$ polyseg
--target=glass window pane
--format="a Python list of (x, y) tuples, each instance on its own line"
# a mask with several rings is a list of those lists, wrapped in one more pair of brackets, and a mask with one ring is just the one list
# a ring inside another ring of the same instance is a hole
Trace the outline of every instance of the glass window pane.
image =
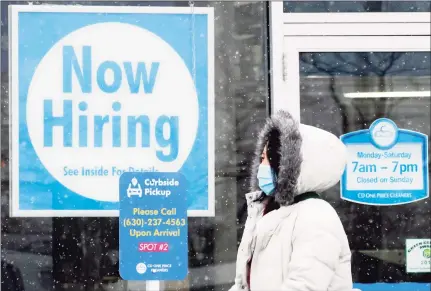
[[(374, 120), (383, 117), (392, 119), (399, 127), (416, 131), (430, 135), (431, 52), (331, 52), (317, 53), (309, 52), (300, 54), (300, 93), (301, 121), (327, 130), (339, 136), (345, 133), (361, 129), (367, 129)], [(382, 207), (369, 206), (346, 202), (340, 199), (340, 189), (337, 185), (323, 195), (332, 203), (340, 215), (348, 235), (353, 253), (352, 268), (355, 282), (365, 283), (410, 281), (419, 282), (429, 282), (429, 274), (406, 274), (405, 269), (405, 238), (429, 238), (431, 213), (431, 206), (429, 199), (405, 205)], [(380, 91), (389, 94), (375, 98)]]
[(429, 12), (431, 8), (431, 3), (428, 1), (284, 1), (284, 13), (314, 13), (337, 12)]
[[(165, 289), (192, 289), (221, 290), (231, 286), (234, 276), (237, 247), (246, 214), (244, 195), (248, 188), (247, 176), (250, 157), (254, 150), (257, 129), (267, 116), (268, 76), (266, 69), (267, 57), (266, 3), (260, 2), (247, 3), (223, 1), (219, 2), (196, 2), (194, 6), (211, 6), (215, 8), (215, 102), (216, 214), (215, 218), (189, 218), (189, 262), (190, 276), (183, 282), (164, 282)], [(51, 291), (53, 287), (63, 291), (88, 290), (116, 290), (144, 290), (145, 282), (126, 282), (118, 278), (118, 220), (113, 218), (9, 218), (9, 182), (8, 164), (9, 154), (8, 61), (8, 5), (14, 3), (39, 5), (49, 3), (59, 4), (58, 1), (33, 1), (11, 2), (1, 1), (1, 33), (2, 37), (1, 72), (2, 107), (1, 118), (2, 179), (1, 198), (1, 234), (2, 278), (14, 268), (16, 277), (20, 277), (26, 291)], [(92, 5), (169, 6), (189, 6), (188, 2), (169, 1), (161, 2), (135, 1), (62, 1), (62, 4)], [(12, 280), (8, 285), (19, 284)]]

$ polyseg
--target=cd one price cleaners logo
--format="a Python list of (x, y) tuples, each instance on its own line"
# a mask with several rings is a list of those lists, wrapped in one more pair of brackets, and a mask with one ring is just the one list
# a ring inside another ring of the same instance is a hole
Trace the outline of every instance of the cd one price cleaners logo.
[(52, 47), (37, 67), (29, 88), (26, 112), (27, 125), (32, 144), (43, 165), (58, 181), (71, 190), (83, 196), (101, 201), (118, 201), (118, 178), (123, 171), (152, 169), (170, 172), (179, 171), (191, 151), (197, 133), (198, 117), (198, 100), (192, 77), (183, 60), (172, 47), (155, 34), (136, 26), (119, 23), (103, 23), (84, 27), (67, 35)]

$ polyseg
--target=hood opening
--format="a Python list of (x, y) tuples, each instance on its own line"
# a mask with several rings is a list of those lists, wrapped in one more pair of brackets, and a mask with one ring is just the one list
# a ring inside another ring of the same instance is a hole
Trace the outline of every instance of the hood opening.
[(266, 150), (269, 163), (271, 167), (274, 171), (277, 178), (279, 175), (279, 171), (281, 156), (280, 150), (281, 146), (280, 139), (280, 131), (276, 128), (275, 128), (270, 130), (270, 131), (266, 137), (266, 139), (264, 143), (264, 147), (267, 146)]
[(276, 201), (282, 205), (290, 204), (296, 194), (296, 187), (299, 176), (302, 159), (300, 150), (302, 139), (299, 130), (299, 125), (288, 112), (280, 111), (267, 120), (259, 135), (251, 169), (251, 191), (259, 191), (257, 176), (257, 172), (261, 161), (261, 156), (266, 144), (270, 141), (269, 147), (272, 154), (268, 158), (273, 158), (273, 161), (270, 160), (271, 167), (278, 162), (278, 168), (273, 168), (277, 176), (277, 181), (274, 195)]

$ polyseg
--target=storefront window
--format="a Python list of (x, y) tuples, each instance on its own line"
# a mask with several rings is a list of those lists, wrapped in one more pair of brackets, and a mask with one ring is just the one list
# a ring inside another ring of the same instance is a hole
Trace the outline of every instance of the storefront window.
[[(183, 282), (165, 282), (162, 287), (166, 290), (221, 290), (231, 285), (234, 277), (237, 246), (246, 213), (243, 196), (247, 190), (247, 179), (250, 156), (254, 149), (257, 130), (268, 114), (267, 106), (268, 90), (267, 55), (266, 3), (258, 2), (247, 3), (222, 1), (218, 2), (194, 2), (195, 6), (211, 6), (215, 8), (215, 128), (216, 216), (212, 218), (189, 218), (189, 277)], [(9, 155), (8, 58), (8, 4), (40, 5), (49, 3), (40, 1), (18, 2), (1, 1), (1, 34), (2, 38), (1, 61), (1, 150), (2, 154), (1, 199), (1, 236), (2, 290), (26, 291), (73, 290), (116, 290), (145, 290), (145, 282), (126, 282), (118, 278), (118, 218), (9, 218)], [(107, 1), (62, 1), (61, 4), (91, 5), (170, 6), (189, 6), (189, 2)], [(60, 4), (56, 0), (51, 3)]]
[(284, 13), (304, 13), (347, 12), (429, 12), (431, 8), (431, 5), (429, 1), (284, 1)]
[[(339, 136), (345, 133), (368, 128), (374, 120), (385, 117), (393, 120), (399, 127), (420, 132), (429, 136), (431, 108), (430, 95), (431, 87), (431, 52), (327, 52), (321, 53), (305, 52), (300, 54), (300, 92), (301, 122), (308, 124), (318, 126)], [(362, 283), (391, 282), (429, 282), (429, 274), (407, 274), (405, 267), (405, 241), (409, 238), (429, 238), (430, 231), (431, 205), (428, 199), (405, 205), (379, 207), (346, 202), (340, 199), (340, 189), (337, 185), (325, 193), (325, 198), (330, 201), (340, 215), (349, 238), (353, 254), (352, 269), (355, 282)]]

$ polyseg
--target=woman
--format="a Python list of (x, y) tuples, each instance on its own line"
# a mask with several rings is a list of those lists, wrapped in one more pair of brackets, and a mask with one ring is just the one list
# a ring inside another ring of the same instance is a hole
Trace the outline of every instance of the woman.
[(232, 291), (248, 290), (255, 291), (274, 290), (297, 291), (352, 291), (351, 262), (351, 254), (346, 234), (335, 210), (317, 194), (330, 188), (338, 183), (346, 165), (346, 149), (339, 139), (330, 133), (317, 128), (297, 123), (287, 112), (281, 111), (269, 119), (260, 134), (252, 169), (251, 192), (246, 195), (248, 207), (248, 215), (242, 240), (238, 251), (235, 282)]

